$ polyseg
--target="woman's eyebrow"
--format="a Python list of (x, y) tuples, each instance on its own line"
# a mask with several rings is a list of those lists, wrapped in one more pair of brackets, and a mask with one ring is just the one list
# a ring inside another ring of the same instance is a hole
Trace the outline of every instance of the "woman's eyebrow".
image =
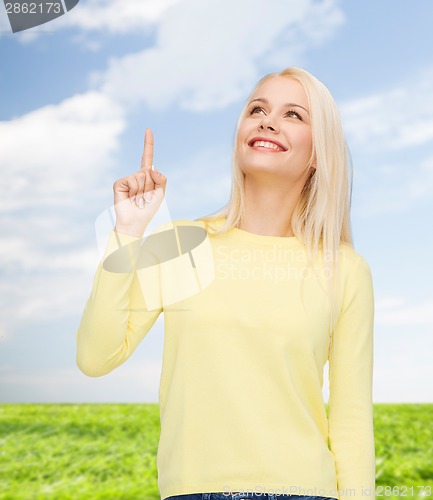
[[(309, 112), (307, 109), (300, 105), (295, 103), (286, 103), (285, 106), (288, 107), (298, 107), (304, 110), (309, 114)], [(257, 98), (250, 101), (249, 105), (253, 103), (254, 102), (258, 101), (262, 102), (266, 104), (269, 104), (269, 101), (265, 98)]]

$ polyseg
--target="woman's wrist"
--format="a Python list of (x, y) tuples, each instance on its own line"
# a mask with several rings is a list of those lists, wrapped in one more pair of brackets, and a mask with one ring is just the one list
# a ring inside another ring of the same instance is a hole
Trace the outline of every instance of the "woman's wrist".
[(143, 234), (144, 234), (145, 228), (138, 228), (131, 226), (127, 226), (117, 225), (117, 223), (113, 230), (118, 233), (124, 235), (138, 238), (142, 238)]

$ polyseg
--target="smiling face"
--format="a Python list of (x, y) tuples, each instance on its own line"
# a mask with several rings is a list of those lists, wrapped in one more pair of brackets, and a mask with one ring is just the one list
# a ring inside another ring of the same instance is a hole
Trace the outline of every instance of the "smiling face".
[(308, 100), (307, 96), (301, 83), (294, 79), (281, 76), (274, 76), (267, 80), (258, 87), (252, 95), (244, 113), (240, 120), (236, 144), (236, 154), (239, 167), (246, 175), (253, 174), (273, 173), (277, 175), (280, 180), (282, 176), (295, 181), (301, 181), (308, 176), (307, 165), (311, 157), (312, 149), (312, 136)]

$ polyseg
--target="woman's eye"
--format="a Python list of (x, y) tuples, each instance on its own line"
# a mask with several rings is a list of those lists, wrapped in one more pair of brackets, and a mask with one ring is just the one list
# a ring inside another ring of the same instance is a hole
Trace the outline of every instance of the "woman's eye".
[(289, 116), (294, 117), (302, 121), (302, 118), (300, 114), (293, 110), (290, 110), (287, 114), (286, 116)]
[[(291, 110), (286, 113), (287, 118), (288, 117), (290, 117), (298, 119), (302, 121), (302, 116), (297, 112), (293, 110)], [(250, 114), (250, 115), (255, 114), (264, 113), (264, 109), (260, 107), (255, 107), (251, 109)]]

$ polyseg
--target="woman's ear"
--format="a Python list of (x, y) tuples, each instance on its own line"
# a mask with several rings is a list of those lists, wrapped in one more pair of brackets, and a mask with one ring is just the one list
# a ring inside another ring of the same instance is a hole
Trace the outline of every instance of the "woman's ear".
[(311, 175), (312, 171), (315, 171), (316, 169), (317, 162), (316, 158), (310, 158), (310, 159), (307, 166), (309, 167), (308, 170), (308, 171)]
[(315, 170), (316, 170), (317, 163), (317, 159), (315, 157), (311, 164), (311, 168)]

